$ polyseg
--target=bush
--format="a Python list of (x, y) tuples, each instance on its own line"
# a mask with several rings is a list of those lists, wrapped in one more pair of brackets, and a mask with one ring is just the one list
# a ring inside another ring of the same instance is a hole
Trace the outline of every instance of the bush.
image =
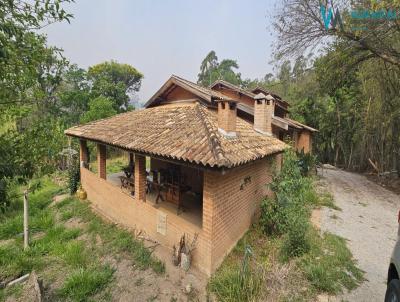
[(293, 221), (289, 225), (287, 234), (282, 247), (282, 253), (284, 258), (288, 258), (300, 256), (306, 253), (310, 250), (310, 243), (307, 234), (310, 226), (307, 217), (304, 215), (297, 215)]
[(68, 172), (68, 186), (70, 194), (73, 195), (77, 190), (79, 186), (80, 180), (80, 169), (79, 162), (75, 161), (70, 166)]
[(311, 174), (311, 170), (312, 172), (315, 168), (317, 161), (315, 156), (310, 153), (304, 153), (304, 150), (299, 151), (301, 152), (297, 152), (298, 162), (298, 164), (300, 168), (301, 173), (303, 176), (307, 176)]
[(309, 249), (307, 234), (309, 227), (308, 216), (309, 218), (309, 204), (315, 201), (310, 197), (314, 197), (312, 183), (310, 179), (302, 175), (298, 158), (293, 150), (289, 149), (284, 153), (282, 169), (273, 179), (270, 186), (275, 195), (274, 199), (268, 198), (263, 201), (261, 205), (261, 212), (260, 223), (263, 230), (266, 234), (278, 236), (285, 234), (286, 238), (282, 251), (285, 257), (299, 256)]

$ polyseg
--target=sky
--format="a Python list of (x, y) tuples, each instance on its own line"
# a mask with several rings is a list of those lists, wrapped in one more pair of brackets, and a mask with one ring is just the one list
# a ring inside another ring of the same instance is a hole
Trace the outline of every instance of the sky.
[(48, 44), (62, 48), (65, 56), (72, 63), (84, 68), (106, 61), (113, 60), (132, 65), (145, 75), (138, 95), (141, 103), (148, 100), (173, 73), (196, 82), (201, 62), (210, 50), (215, 50), (219, 60), (227, 58), (237, 60), (243, 78), (260, 78), (274, 69), (270, 63), (273, 49), (271, 45), (275, 38), (272, 23), (272, 17), (276, 11), (279, 0), (185, 0), (76, 0), (74, 4), (69, 4), (64, 8), (75, 16), (70, 24), (66, 22), (49, 25), (44, 30), (48, 37)]

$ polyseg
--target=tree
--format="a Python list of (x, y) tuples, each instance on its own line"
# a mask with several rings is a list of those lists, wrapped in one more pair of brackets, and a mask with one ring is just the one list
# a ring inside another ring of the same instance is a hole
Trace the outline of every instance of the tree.
[(216, 55), (215, 51), (211, 50), (203, 60), (200, 67), (200, 72), (198, 75), (198, 83), (205, 87), (209, 86), (213, 83), (212, 78), (214, 78), (213, 74), (216, 70), (217, 69), (219, 64), (218, 62), (218, 58)]
[[(350, 8), (360, 8), (366, 10), (377, 8), (381, 8), (395, 10), (400, 8), (400, 4), (392, 1), (351, 1), (342, 1), (334, 4), (341, 4), (340, 8), (333, 6), (333, 1), (307, 0), (283, 0), (282, 7), (276, 17), (275, 27), (278, 32), (277, 54), (281, 56), (295, 56), (303, 53), (307, 50), (319, 46), (323, 43), (329, 44), (333, 41), (341, 41), (346, 44), (346, 48), (352, 48), (359, 58), (360, 61), (367, 60), (371, 58), (379, 58), (388, 63), (400, 66), (400, 46), (397, 42), (400, 37), (400, 19), (383, 18), (377, 22), (366, 19), (356, 19), (351, 17), (350, 12)], [(341, 16), (341, 24), (334, 24)], [(332, 19), (328, 18), (332, 15)], [(328, 1), (331, 6), (328, 6)]]
[(60, 103), (60, 117), (65, 121), (67, 125), (71, 125), (79, 123), (81, 116), (87, 111), (89, 107), (88, 103), (90, 98), (90, 87), (89, 82), (87, 78), (87, 73), (85, 69), (80, 68), (76, 65), (73, 65), (69, 67), (69, 69), (63, 76), (63, 81), (57, 93)]
[(109, 117), (114, 115), (118, 113), (117, 112), (114, 108), (114, 103), (112, 99), (107, 98), (103, 96), (98, 97), (90, 100), (89, 103), (89, 110), (83, 114), (83, 115), (80, 122), (85, 123), (96, 120)]
[(241, 74), (234, 70), (240, 68), (235, 60), (227, 59), (222, 60), (219, 64), (215, 51), (211, 51), (203, 60), (200, 67), (200, 73), (198, 74), (198, 78), (197, 83), (205, 87), (207, 87), (217, 80), (224, 80), (233, 84), (238, 85), (242, 85)]
[(88, 71), (88, 78), (92, 83), (92, 97), (96, 97), (103, 96), (112, 101), (114, 110), (118, 112), (126, 111), (129, 107), (130, 96), (135, 92), (139, 91), (143, 74), (141, 73), (133, 67), (127, 64), (121, 64), (114, 61), (106, 62), (90, 67)]
[(46, 25), (54, 22), (66, 20), (68, 23), (72, 15), (65, 12), (61, 5), (65, 2), (72, 2), (69, 0), (38, 0), (32, 1), (10, 0), (1, 2), (0, 9), (0, 104), (14, 104), (18, 102), (25, 102), (28, 89), (37, 83), (38, 66), (43, 60), (43, 56), (46, 48), (45, 43), (45, 38), (37, 34), (37, 30)]

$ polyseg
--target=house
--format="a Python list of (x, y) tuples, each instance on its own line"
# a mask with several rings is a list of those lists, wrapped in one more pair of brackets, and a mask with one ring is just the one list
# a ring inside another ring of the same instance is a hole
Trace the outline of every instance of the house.
[(289, 107), (288, 103), (275, 94), (262, 88), (258, 87), (250, 91), (248, 91), (222, 80), (219, 80), (212, 84), (210, 88), (232, 98), (238, 102), (238, 115), (244, 119), (254, 124), (254, 108), (256, 103), (254, 101), (258, 96), (272, 98), (274, 105), (274, 113), (272, 117), (272, 134), (281, 140), (284, 140), (287, 136), (291, 140), (298, 151), (302, 150), (307, 153), (312, 151), (312, 136), (318, 130), (293, 120), (288, 117)]
[[(173, 75), (145, 105), (145, 109), (120, 114), (113, 117), (73, 127), (64, 132), (80, 140), (81, 182), (93, 206), (101, 213), (114, 221), (127, 227), (143, 230), (148, 236), (169, 248), (177, 245), (183, 233), (190, 239), (198, 237), (192, 265), (210, 276), (214, 272), (256, 218), (261, 200), (269, 193), (267, 185), (271, 180), (274, 169), (280, 169), (281, 154), (288, 145), (272, 135), (281, 131), (309, 131), (286, 117), (286, 103), (264, 91), (245, 92), (236, 87), (228, 88), (225, 83), (218, 82), (211, 88), (205, 88)], [(107, 173), (107, 150), (110, 146), (124, 150), (134, 164), (127, 166), (133, 176)], [(97, 144), (97, 174), (88, 170), (88, 141)], [(280, 118), (272, 112), (284, 112)]]

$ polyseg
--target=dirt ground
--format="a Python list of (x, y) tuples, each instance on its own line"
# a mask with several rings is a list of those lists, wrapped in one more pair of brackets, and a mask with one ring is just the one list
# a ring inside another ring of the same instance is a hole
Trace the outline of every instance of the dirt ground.
[(367, 179), (365, 176), (340, 170), (326, 169), (318, 173), (322, 177), (321, 181), (334, 196), (335, 204), (342, 210), (335, 210), (327, 208), (323, 208), (318, 216), (319, 223), (322, 231), (328, 231), (343, 237), (348, 240), (348, 245), (359, 266), (365, 273), (366, 280), (356, 289), (351, 292), (344, 293), (333, 300), (344, 301), (383, 301), (386, 288), (386, 278), (391, 253), (397, 239), (397, 214), (400, 207), (400, 196)]

